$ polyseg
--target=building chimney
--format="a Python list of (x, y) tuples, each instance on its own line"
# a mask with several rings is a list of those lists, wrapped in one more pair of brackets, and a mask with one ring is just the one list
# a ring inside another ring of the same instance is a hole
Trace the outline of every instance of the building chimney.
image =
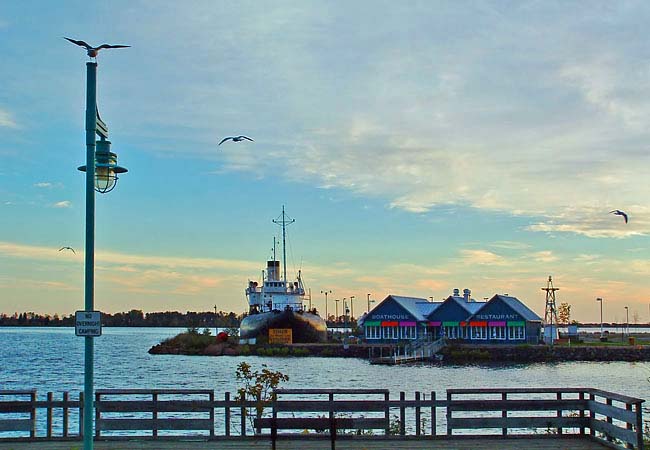
[(464, 299), (466, 302), (470, 302), (471, 300), (471, 290), (466, 288), (463, 291), (463, 295)]
[(458, 297), (460, 295), (459, 293), (459, 289), (455, 288), (454, 290), (453, 288), (453, 295), (454, 297)]

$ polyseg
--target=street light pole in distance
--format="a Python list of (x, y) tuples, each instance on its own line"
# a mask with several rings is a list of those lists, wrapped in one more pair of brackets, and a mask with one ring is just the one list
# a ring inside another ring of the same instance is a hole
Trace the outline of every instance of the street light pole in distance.
[(601, 342), (604, 338), (603, 323), (603, 299), (601, 298), (597, 298), (596, 301), (600, 303), (600, 338)]
[(329, 294), (333, 292), (330, 290), (321, 290), (321, 294), (324, 294), (325, 296), (325, 320), (327, 324), (328, 318), (328, 301), (327, 299)]

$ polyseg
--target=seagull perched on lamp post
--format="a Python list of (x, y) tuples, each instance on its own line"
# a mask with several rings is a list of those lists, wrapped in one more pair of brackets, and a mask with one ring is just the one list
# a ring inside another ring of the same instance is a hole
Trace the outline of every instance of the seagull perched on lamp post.
[(75, 40), (65, 37), (64, 38), (68, 41), (79, 46), (86, 48), (88, 56), (91, 58), (96, 58), (98, 53), (101, 49), (122, 48), (126, 48), (131, 46), (125, 45), (117, 45), (103, 44), (97, 47), (93, 47), (85, 42), (80, 40)]
[(238, 136), (232, 136), (226, 137), (223, 139), (221, 141), (218, 145), (220, 145), (226, 141), (228, 140), (232, 140), (234, 142), (239, 142), (243, 140), (245, 140), (254, 141), (254, 140), (246, 136), (240, 135)]
[(622, 216), (624, 219), (625, 223), (628, 223), (628, 215), (624, 212), (620, 210), (616, 209), (609, 212), (614, 214)]
[(71, 251), (75, 254), (76, 254), (75, 250), (71, 247), (67, 246), (63, 247), (62, 246), (59, 250), (59, 252), (63, 250), (67, 250), (66, 249)]

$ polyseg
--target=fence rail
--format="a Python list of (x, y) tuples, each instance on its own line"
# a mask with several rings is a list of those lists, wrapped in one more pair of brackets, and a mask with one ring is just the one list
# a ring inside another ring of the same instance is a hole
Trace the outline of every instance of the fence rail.
[[(421, 438), (482, 436), (503, 437), (549, 434), (560, 436), (566, 434), (602, 442), (615, 448), (643, 449), (643, 434), (642, 399), (588, 388), (494, 388), (490, 389), (448, 389), (444, 399), (437, 399), (435, 392), (426, 393), (416, 392), (408, 400), (404, 391), (392, 399), (388, 389), (276, 389), (274, 401), (260, 402), (253, 399), (243, 402), (236, 400), (227, 392), (218, 400), (213, 390), (96, 390), (94, 399), (95, 439), (170, 439), (200, 436), (208, 440), (224, 438), (242, 438), (252, 435), (271, 437), (300, 438), (306, 429), (312, 436), (334, 439), (341, 434), (363, 434), (365, 438), (383, 438), (389, 435), (407, 435)], [(58, 399), (49, 391), (45, 400), (39, 400), (36, 390), (0, 391), (0, 440), (15, 440), (80, 439), (83, 435), (83, 394), (72, 400), (66, 391)]]

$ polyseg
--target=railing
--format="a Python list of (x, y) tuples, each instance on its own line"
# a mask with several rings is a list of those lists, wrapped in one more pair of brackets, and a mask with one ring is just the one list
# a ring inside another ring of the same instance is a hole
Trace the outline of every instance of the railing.
[(502, 389), (447, 389), (447, 435), (452, 436), (455, 430), (461, 430), (466, 433), (470, 430), (482, 430), (481, 435), (493, 435), (497, 433), (506, 436), (529, 434), (532, 429), (535, 433), (561, 435), (568, 432), (585, 436), (588, 428), (590, 438), (612, 445), (623, 445), (627, 448), (643, 449), (643, 422), (641, 405), (643, 400), (594, 389), (548, 388), (524, 388)]
[[(454, 438), (471, 436), (512, 437), (547, 435), (560, 438), (566, 435), (599, 441), (615, 448), (643, 449), (643, 435), (642, 400), (590, 388), (526, 388), (498, 389), (448, 389), (446, 399), (437, 400), (435, 392), (427, 393), (415, 392), (411, 400), (401, 391), (398, 399), (392, 399), (388, 390), (376, 389), (357, 390), (343, 389), (294, 389), (276, 390), (276, 400), (267, 402), (233, 400), (227, 391), (219, 401), (212, 390), (98, 390), (95, 394), (95, 438), (100, 439), (174, 439), (198, 436), (204, 439), (243, 438), (247, 436), (300, 438), (306, 429), (310, 436), (334, 439), (342, 434), (348, 437), (360, 434), (369, 439), (381, 439), (394, 435), (421, 438)], [(0, 391), (0, 440), (80, 439), (83, 431), (83, 397), (72, 401), (67, 391), (59, 401), (49, 392), (46, 400), (39, 400), (36, 391)], [(446, 410), (438, 415), (438, 409)]]

